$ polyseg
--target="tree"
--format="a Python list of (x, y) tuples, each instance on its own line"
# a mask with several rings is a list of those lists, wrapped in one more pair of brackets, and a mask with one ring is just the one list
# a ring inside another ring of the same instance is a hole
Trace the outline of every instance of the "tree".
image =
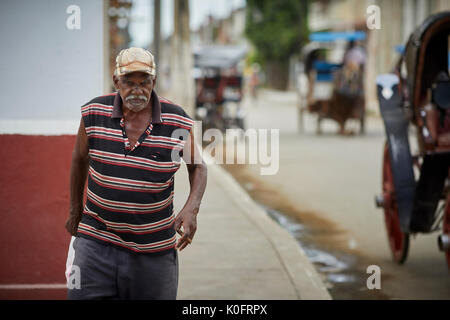
[(268, 84), (272, 87), (283, 90), (287, 89), (289, 70), (289, 60), (292, 55), (299, 52), (301, 45), (307, 41), (308, 30), (307, 26), (308, 0), (247, 0), (246, 19), (246, 36), (252, 42), (256, 49), (266, 71)]

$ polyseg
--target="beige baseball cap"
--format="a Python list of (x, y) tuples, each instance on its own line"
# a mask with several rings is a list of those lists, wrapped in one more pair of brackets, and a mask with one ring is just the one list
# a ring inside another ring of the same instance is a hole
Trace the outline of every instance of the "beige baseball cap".
[(156, 67), (153, 55), (148, 51), (141, 48), (131, 47), (127, 49), (121, 50), (116, 58), (116, 64), (115, 75), (120, 76), (133, 72), (144, 72), (154, 76), (156, 75)]

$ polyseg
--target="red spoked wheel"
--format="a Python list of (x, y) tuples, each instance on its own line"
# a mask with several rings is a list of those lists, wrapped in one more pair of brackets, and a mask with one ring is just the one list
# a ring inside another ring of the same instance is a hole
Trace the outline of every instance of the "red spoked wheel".
[(391, 162), (389, 152), (388, 144), (386, 143), (384, 148), (383, 165), (383, 187), (384, 209), (385, 222), (387, 234), (393, 258), (396, 263), (403, 264), (406, 260), (409, 247), (409, 233), (405, 233), (401, 231), (398, 213), (398, 208), (395, 193)]
[[(450, 193), (447, 197), (446, 203), (444, 216), (443, 219), (443, 235), (445, 235), (448, 237), (450, 237)], [(449, 269), (450, 271), (450, 249), (446, 249), (445, 252), (447, 263)]]

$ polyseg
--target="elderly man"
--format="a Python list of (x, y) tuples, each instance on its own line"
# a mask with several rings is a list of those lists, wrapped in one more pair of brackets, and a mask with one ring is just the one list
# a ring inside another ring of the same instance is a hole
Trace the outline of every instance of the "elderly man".
[[(73, 237), (69, 251), (67, 277), (77, 268), (79, 272), (79, 286), (69, 287), (68, 299), (176, 299), (178, 283), (178, 261), (177, 250), (183, 250), (193, 240), (196, 229), (196, 218), (206, 185), (206, 167), (199, 157), (194, 141), (192, 130), (193, 121), (182, 108), (160, 97), (155, 93), (156, 73), (154, 59), (150, 52), (140, 48), (129, 48), (120, 52), (116, 59), (116, 67), (113, 79), (117, 93), (95, 98), (81, 108), (82, 117), (73, 154), (70, 178), (70, 214), (65, 227)], [(185, 156), (189, 175), (190, 193), (182, 210), (175, 216), (173, 210), (174, 176), (181, 163), (181, 156)], [(88, 175), (87, 203), (83, 206), (84, 184)], [(177, 242), (176, 231), (181, 235)]]

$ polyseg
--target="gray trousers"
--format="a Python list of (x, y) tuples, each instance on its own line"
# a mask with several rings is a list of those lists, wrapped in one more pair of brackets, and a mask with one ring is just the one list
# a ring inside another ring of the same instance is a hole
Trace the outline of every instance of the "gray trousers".
[(176, 250), (166, 254), (158, 255), (134, 253), (119, 249), (111, 245), (101, 243), (78, 236), (73, 242), (74, 255), (72, 263), (66, 272), (68, 279), (68, 300), (104, 299), (152, 299), (175, 300), (178, 286), (178, 259)]

